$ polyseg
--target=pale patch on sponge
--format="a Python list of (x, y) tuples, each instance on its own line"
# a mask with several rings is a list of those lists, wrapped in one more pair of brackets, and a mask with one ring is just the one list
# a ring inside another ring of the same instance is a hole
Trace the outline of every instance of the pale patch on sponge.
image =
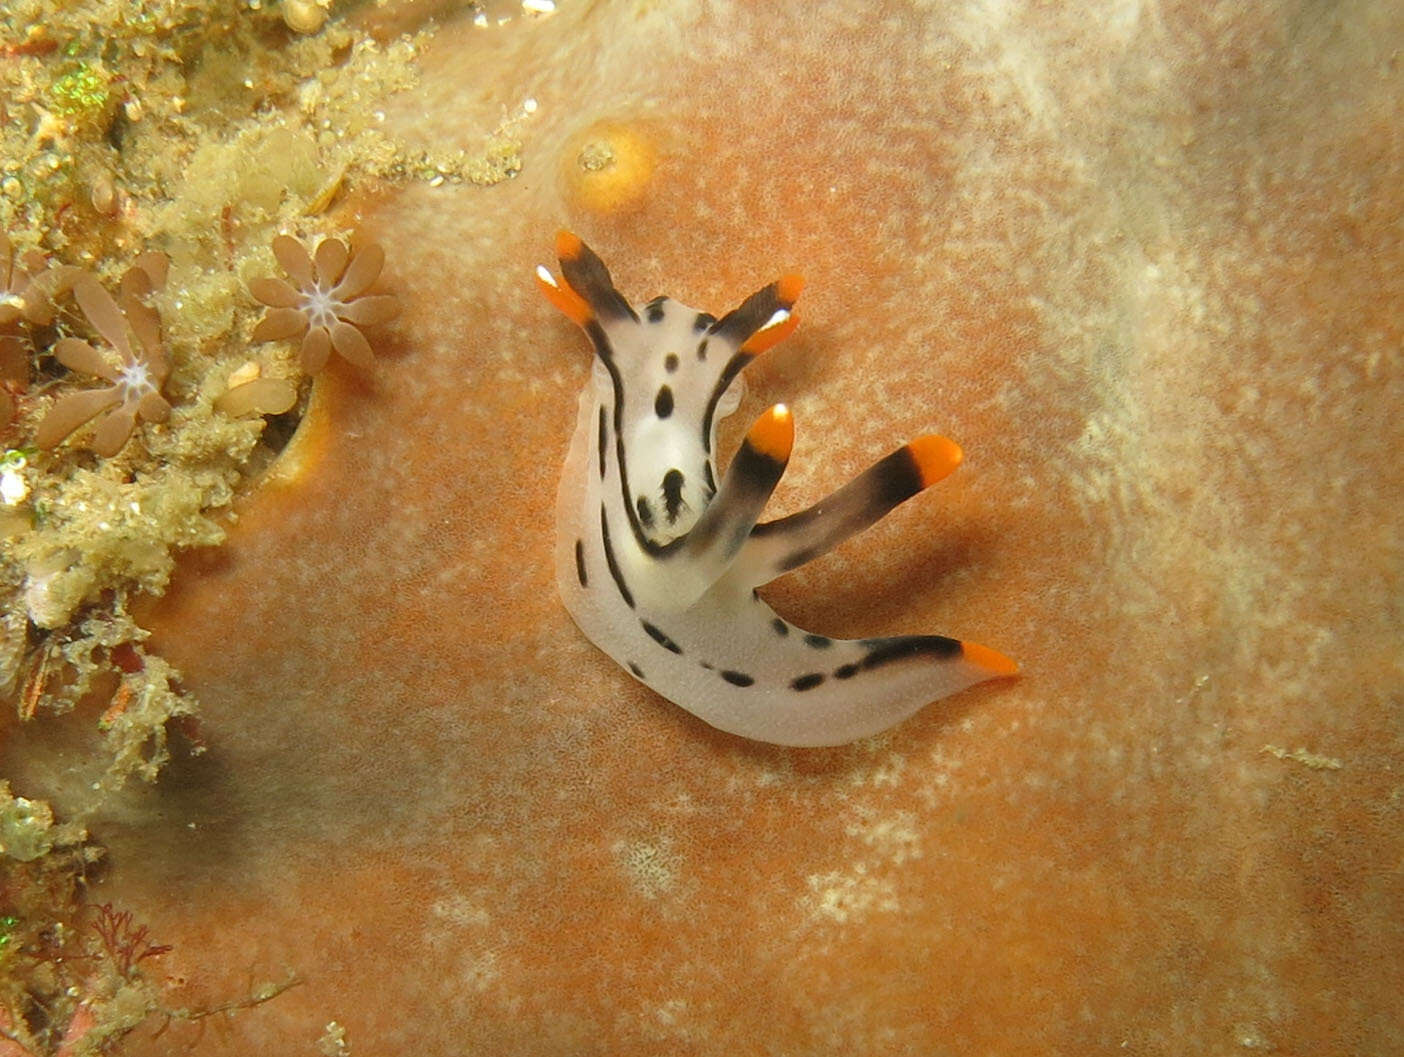
[(876, 912), (895, 912), (899, 907), (895, 886), (889, 878), (874, 875), (867, 863), (859, 861), (846, 870), (812, 875), (805, 879), (810, 893), (803, 901), (812, 919), (825, 920), (839, 924), (847, 924)]
[(673, 892), (678, 884), (682, 858), (677, 852), (670, 838), (662, 837), (652, 840), (617, 840), (610, 849), (617, 863), (635, 890), (646, 899), (651, 901)]
[(492, 923), (492, 915), (481, 900), (468, 894), (454, 893), (432, 903), (430, 910), (434, 923), (429, 930), (427, 942), (434, 947), (452, 951), (457, 960), (453, 972), (460, 985), (474, 993), (485, 993), (503, 974), (500, 952), (486, 931)]
[(916, 813), (901, 810), (884, 816), (870, 808), (860, 806), (854, 813), (854, 820), (845, 826), (845, 833), (864, 847), (844, 868), (809, 875), (806, 879), (808, 891), (801, 901), (810, 918), (840, 924), (856, 922), (876, 913), (891, 913), (901, 909), (894, 870), (921, 857), (922, 851)]

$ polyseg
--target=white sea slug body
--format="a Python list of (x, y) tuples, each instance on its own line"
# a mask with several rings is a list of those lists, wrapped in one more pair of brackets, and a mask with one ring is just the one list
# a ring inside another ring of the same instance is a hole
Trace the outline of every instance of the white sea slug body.
[(587, 332), (597, 354), (592, 379), (583, 393), (557, 501), (557, 581), (564, 604), (586, 636), (641, 682), (715, 727), (752, 739), (790, 746), (835, 746), (877, 733), (912, 715), (926, 704), (984, 680), (1016, 673), (1015, 662), (988, 647), (935, 635), (840, 640), (805, 632), (776, 615), (754, 589), (819, 556), (953, 470), (962, 457), (955, 443), (940, 436), (923, 436), (891, 453), (833, 494), (804, 511), (768, 523), (758, 520), (787, 463), (793, 440), (793, 421), (785, 405), (774, 405), (755, 421), (720, 481), (714, 464), (718, 420), (734, 411), (739, 398), (732, 384), (748, 361), (792, 332), (797, 320), (791, 309), (803, 283), (790, 275), (758, 291), (720, 320), (662, 297), (634, 309), (615, 288), (604, 264), (578, 237), (562, 231), (556, 244), (563, 282), (541, 267), (537, 279), (549, 300)]

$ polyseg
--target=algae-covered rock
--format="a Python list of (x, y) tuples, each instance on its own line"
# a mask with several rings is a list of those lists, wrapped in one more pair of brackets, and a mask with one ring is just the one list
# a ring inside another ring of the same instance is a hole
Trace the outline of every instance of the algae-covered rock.
[(47, 854), (57, 845), (70, 844), (84, 839), (86, 835), (82, 828), (71, 823), (55, 825), (52, 810), (46, 802), (13, 796), (8, 781), (0, 780), (0, 855), (23, 862), (31, 862)]

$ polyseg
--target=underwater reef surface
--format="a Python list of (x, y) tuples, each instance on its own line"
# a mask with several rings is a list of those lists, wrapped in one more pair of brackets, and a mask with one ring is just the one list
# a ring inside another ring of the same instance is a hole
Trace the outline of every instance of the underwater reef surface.
[[(497, 185), (400, 186), (357, 202), (405, 311), (368, 372), (334, 361), (268, 482), (242, 499), (223, 548), (190, 553), (166, 598), (141, 616), (199, 701), (204, 751), (84, 821), (109, 850), (105, 891), (172, 947), (161, 964), (205, 1003), (288, 971), (302, 984), (228, 1021), (133, 1033), (128, 1053), (308, 1053), (331, 1020), (357, 1055), (557, 1054), (1398, 1053), (1404, 1044), (1396, 984), (1404, 957), (1400, 510), (1404, 319), (1404, 12), (1391, 3), (920, 4), (563, 3), (553, 18), (482, 27), (460, 11), (423, 47), (419, 86), (382, 102), (386, 130), (434, 151), (473, 147), (508, 114), (520, 114), (520, 172)], [(806, 628), (842, 636), (934, 631), (987, 642), (1020, 660), (1024, 677), (963, 692), (872, 741), (833, 750), (782, 750), (723, 735), (640, 687), (582, 638), (556, 599), (551, 562), (555, 481), (590, 367), (586, 343), (539, 298), (530, 278), (562, 224), (586, 237), (635, 301), (664, 293), (714, 313), (790, 269), (807, 276), (798, 334), (750, 367), (742, 415), (783, 399), (798, 423), (795, 460), (772, 509), (797, 510), (909, 436), (939, 430), (966, 450), (960, 471), (834, 554), (767, 589), (766, 599)], [(411, 30), (434, 5), (401, 4), (362, 14), (375, 33)], [(65, 805), (61, 772), (32, 763), (55, 807)], [(28, 764), (4, 761), (18, 789)]]

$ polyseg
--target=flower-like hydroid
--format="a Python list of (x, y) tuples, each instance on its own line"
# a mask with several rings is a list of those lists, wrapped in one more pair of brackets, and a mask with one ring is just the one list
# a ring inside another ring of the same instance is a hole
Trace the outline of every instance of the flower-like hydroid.
[(257, 342), (301, 337), (300, 359), (303, 370), (310, 375), (323, 369), (333, 348), (347, 361), (362, 367), (371, 367), (374, 359), (370, 346), (358, 327), (389, 321), (399, 315), (399, 300), (392, 295), (366, 295), (384, 267), (384, 253), (378, 245), (359, 246), (353, 255), (340, 239), (322, 239), (311, 257), (299, 241), (284, 234), (272, 239), (272, 252), (293, 282), (272, 278), (253, 279), (248, 286), (254, 297), (269, 308), (252, 333)]
[[(68, 290), (81, 271), (75, 267), (52, 267), (38, 250), (31, 250), (21, 255), (15, 251), (6, 233), (0, 229), (0, 384), (24, 385), (29, 378), (31, 346), (22, 332), (24, 325), (43, 326), (52, 322), (54, 315), (54, 298)], [(14, 409), (12, 395), (0, 389), (0, 427), (9, 421)]]
[(45, 265), (42, 255), (32, 251), (22, 257), (16, 254), (6, 233), (0, 229), (0, 328), (24, 318), (31, 323), (46, 324), (52, 320), (52, 306), (44, 285), (37, 281), (44, 271)]
[(91, 442), (92, 450), (106, 458), (116, 454), (128, 440), (138, 419), (150, 422), (165, 422), (172, 408), (160, 393), (170, 369), (161, 343), (159, 314), (141, 300), (152, 288), (152, 275), (165, 265), (153, 257), (146, 265), (130, 269), (121, 282), (120, 304), (91, 276), (82, 277), (72, 286), (75, 299), (94, 329), (108, 342), (120, 363), (115, 367), (107, 356), (87, 342), (71, 337), (59, 340), (54, 347), (55, 357), (69, 369), (110, 381), (110, 387), (77, 391), (59, 399), (41, 422), (34, 441), (42, 449), (52, 448), (92, 419), (102, 415)]

